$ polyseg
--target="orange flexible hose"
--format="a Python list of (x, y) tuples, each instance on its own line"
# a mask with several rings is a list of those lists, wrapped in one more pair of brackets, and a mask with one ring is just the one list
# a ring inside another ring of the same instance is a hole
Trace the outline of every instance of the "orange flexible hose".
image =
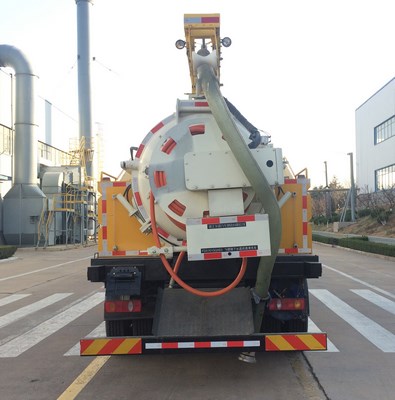
[[(208, 292), (199, 290), (192, 287), (183, 281), (177, 274), (179, 268), (182, 260), (184, 256), (185, 252), (181, 252), (178, 257), (175, 266), (173, 270), (166, 258), (162, 253), (160, 256), (163, 264), (170, 276), (183, 288), (189, 292), (196, 295), (203, 297), (213, 297), (222, 295), (228, 292), (234, 288), (239, 284), (245, 273), (247, 268), (247, 258), (243, 258), (239, 273), (233, 282), (225, 288), (215, 291)], [(150, 210), (152, 231), (155, 243), (158, 248), (162, 247), (159, 238), (156, 223), (155, 210), (154, 197), (151, 191), (150, 194)]]

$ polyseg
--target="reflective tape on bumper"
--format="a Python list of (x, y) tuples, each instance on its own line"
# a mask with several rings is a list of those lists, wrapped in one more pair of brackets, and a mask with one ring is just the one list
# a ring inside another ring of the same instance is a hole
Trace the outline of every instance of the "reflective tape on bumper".
[(316, 333), (312, 334), (307, 333), (303, 333), (299, 334), (281, 334), (265, 335), (265, 351), (298, 351), (327, 350), (327, 335), (324, 333)]
[(92, 339), (82, 339), (80, 342), (80, 354), (85, 356), (100, 355), (110, 355), (133, 354), (142, 354), (142, 338), (94, 338)]
[(287, 333), (285, 334), (256, 334), (248, 336), (207, 338), (198, 337), (192, 338), (162, 338), (151, 336), (140, 338), (129, 337), (109, 338), (88, 338), (80, 340), (80, 354), (84, 356), (143, 354), (172, 352), (217, 351), (276, 351), (327, 350), (327, 337), (326, 333)]

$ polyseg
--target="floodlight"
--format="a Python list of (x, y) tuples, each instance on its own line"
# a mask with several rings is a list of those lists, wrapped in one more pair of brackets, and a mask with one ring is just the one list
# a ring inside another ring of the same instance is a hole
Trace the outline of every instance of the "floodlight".
[(177, 40), (175, 44), (176, 48), (180, 50), (184, 48), (186, 44), (186, 42), (180, 39), (178, 40)]
[(232, 43), (231, 39), (228, 37), (223, 37), (225, 38), (221, 39), (221, 44), (225, 47), (229, 47)]

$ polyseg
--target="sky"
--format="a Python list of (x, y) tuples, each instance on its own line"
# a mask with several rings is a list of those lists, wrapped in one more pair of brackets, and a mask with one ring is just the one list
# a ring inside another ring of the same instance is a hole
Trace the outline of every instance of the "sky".
[[(129, 158), (129, 147), (138, 145), (153, 126), (174, 112), (177, 98), (187, 98), (184, 94), (190, 91), (190, 78), (185, 50), (176, 50), (175, 40), (184, 38), (183, 13), (221, 13), (221, 37), (230, 36), (233, 45), (223, 50), (221, 69), (222, 92), (251, 123), (270, 134), (275, 147), (280, 147), (295, 173), (307, 167), (312, 186), (325, 185), (325, 161), (329, 180), (336, 176), (343, 185), (348, 186), (350, 182), (350, 152), (355, 152), (355, 109), (395, 76), (394, 26), (395, 2), (390, 0), (245, 0), (241, 2), (220, 0), (96, 0), (91, 9), (91, 40), (92, 72), (93, 122), (102, 125), (105, 148), (104, 171), (117, 175), (120, 171), (119, 162)], [(26, 54), (38, 76), (37, 94), (51, 103), (74, 121), (78, 120), (76, 4), (74, 0), (0, 0), (0, 43), (16, 46)], [(55, 146), (65, 142), (65, 136), (53, 138)]]

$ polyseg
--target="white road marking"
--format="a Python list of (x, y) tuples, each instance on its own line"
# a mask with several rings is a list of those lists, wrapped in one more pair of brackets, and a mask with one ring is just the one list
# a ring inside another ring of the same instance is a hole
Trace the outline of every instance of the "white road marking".
[(92, 258), (90, 255), (89, 257), (85, 257), (80, 259), (73, 260), (66, 262), (47, 267), (36, 270), (31, 271), (24, 273), (19, 274), (3, 278), (0, 278), (0, 282), (24, 276), (29, 275), (40, 272), (45, 271), (63, 266), (81, 261), (87, 260)]
[[(314, 322), (313, 322), (310, 317), (308, 320), (308, 332), (314, 333), (318, 333), (322, 332)], [(327, 350), (317, 351), (313, 351), (316, 352), (339, 352), (339, 350), (328, 338), (327, 340)]]
[(395, 352), (395, 335), (390, 332), (372, 320), (365, 316), (325, 289), (310, 289), (310, 293), (312, 294), (330, 309), (372, 343), (384, 352)]
[[(91, 338), (104, 337), (106, 336), (105, 324), (104, 320), (102, 323), (86, 336), (87, 337)], [(80, 343), (77, 343), (68, 351), (63, 355), (65, 356), (79, 356), (80, 354)]]
[(0, 346), (0, 358), (14, 357), (18, 356), (59, 330), (79, 317), (83, 314), (99, 304), (103, 301), (103, 293), (96, 293), (85, 300), (78, 303), (37, 326), (20, 336)]
[(71, 295), (73, 293), (57, 293), (36, 302), (23, 307), (17, 310), (4, 315), (0, 317), (0, 328), (10, 324), (22, 318), (42, 309), (59, 301)]
[(351, 291), (362, 297), (370, 302), (387, 311), (395, 315), (395, 302), (392, 301), (369, 290), (361, 289), (351, 289)]
[(376, 286), (368, 283), (336, 269), (327, 265), (322, 264), (323, 267), (333, 271), (341, 275), (361, 284), (370, 288), (387, 296), (395, 299), (395, 295)]
[(0, 300), (0, 306), (3, 306), (19, 300), (24, 298), (30, 296), (30, 294), (13, 294), (1, 299)]

